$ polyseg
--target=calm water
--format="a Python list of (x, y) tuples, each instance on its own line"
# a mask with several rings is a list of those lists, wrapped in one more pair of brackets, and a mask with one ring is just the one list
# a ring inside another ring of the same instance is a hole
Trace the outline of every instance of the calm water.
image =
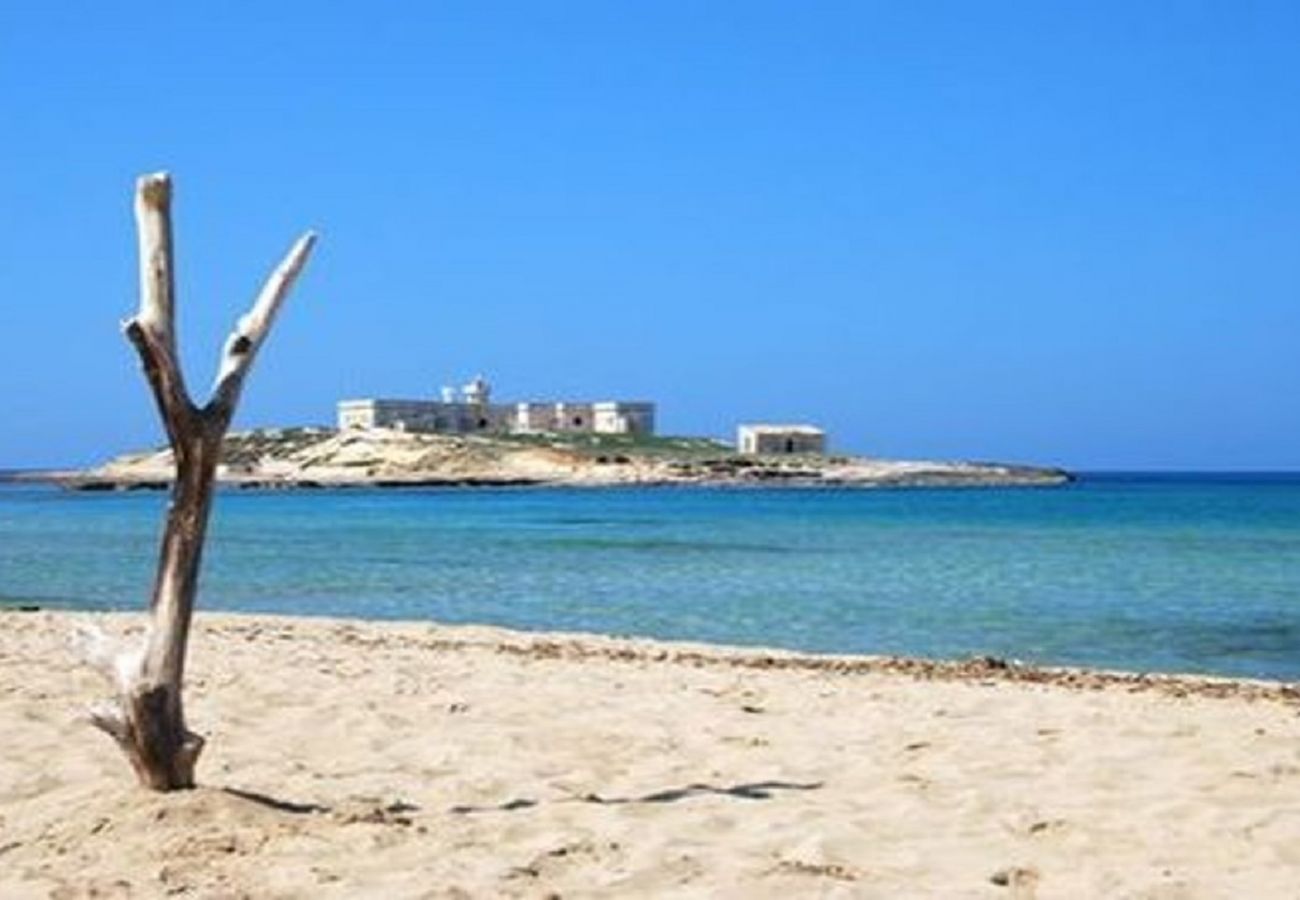
[[(1107, 476), (1049, 490), (713, 490), (709, 489), (340, 491), (291, 493), (228, 492), (218, 498), (199, 608), (467, 622), (781, 646), (814, 651), (889, 653), (948, 657), (987, 653), (1040, 662), (1300, 679), (1300, 476)], [(0, 485), (0, 603), (100, 609), (139, 608), (151, 582), (162, 494), (74, 494), (41, 487)]]

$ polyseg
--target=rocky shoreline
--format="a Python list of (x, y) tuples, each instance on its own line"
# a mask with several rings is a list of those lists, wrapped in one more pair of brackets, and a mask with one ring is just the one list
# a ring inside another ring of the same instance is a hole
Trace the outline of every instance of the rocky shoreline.
[[(725, 487), (1045, 487), (1068, 483), (1074, 476), (1059, 468), (991, 463), (889, 460), (841, 455), (746, 456), (719, 442), (696, 438), (652, 438), (606, 435), (453, 436), (382, 430), (340, 432), (323, 429), (269, 429), (229, 435), (217, 477), (222, 486), (239, 489), (402, 488), (455, 487), (583, 487), (691, 485)], [(25, 477), (83, 491), (160, 490), (170, 487), (172, 471), (171, 451), (165, 449), (121, 455), (98, 467), (70, 472), (30, 473)]]

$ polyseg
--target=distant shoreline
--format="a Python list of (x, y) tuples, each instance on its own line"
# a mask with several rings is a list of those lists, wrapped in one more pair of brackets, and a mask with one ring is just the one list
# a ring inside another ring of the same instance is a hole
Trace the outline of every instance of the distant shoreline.
[[(892, 460), (837, 454), (756, 455), (739, 453), (728, 445), (707, 438), (585, 434), (447, 435), (380, 429), (339, 431), (301, 428), (232, 433), (227, 438), (217, 476), (219, 484), (239, 489), (414, 488), (681, 486), (752, 487), (1035, 487), (1065, 485), (1075, 476), (1057, 467), (979, 462)], [(171, 453), (166, 448), (121, 455), (102, 465), (84, 470), (21, 473), (15, 480), (50, 482), (76, 491), (166, 490), (174, 474)]]
[[(990, 477), (986, 479), (960, 478), (949, 480), (939, 475), (912, 479), (839, 481), (831, 479), (790, 479), (778, 482), (742, 482), (726, 479), (619, 481), (468, 478), (418, 478), (402, 480), (345, 481), (240, 479), (220, 479), (218, 490), (278, 492), (294, 492), (371, 490), (392, 491), (429, 489), (610, 490), (642, 488), (661, 489), (702, 488), (739, 491), (810, 490), (990, 489), (997, 488), (1041, 489), (1057, 487), (1078, 479), (1067, 472), (1064, 476)], [(57, 475), (16, 479), (13, 482), (44, 483), (79, 492), (161, 492), (171, 489), (172, 481), (86, 478), (82, 475)]]
[[(1236, 482), (1300, 480), (1300, 469), (1058, 469), (1040, 467), (1066, 473), (1070, 482), (1089, 481), (1178, 481)], [(67, 482), (85, 477), (93, 469), (77, 469), (34, 467), (17, 469), (0, 470), (0, 483), (35, 483), (65, 486)], [(268, 489), (360, 489), (391, 486), (360, 482), (349, 483), (288, 485), (278, 483), (264, 485)], [(139, 483), (135, 486), (122, 482), (120, 489), (165, 490), (170, 486), (170, 480)], [(563, 487), (567, 485), (539, 481), (525, 482), (516, 480), (501, 483), (507, 487)], [(218, 484), (237, 489), (259, 489), (264, 486), (255, 480), (236, 482), (226, 478)], [(405, 483), (398, 487), (437, 487), (437, 479), (430, 479), (427, 484)], [(492, 485), (471, 485), (462, 480), (449, 482), (446, 486), (470, 487)], [(817, 485), (795, 485), (804, 486), (838, 487), (830, 482)], [(782, 485), (751, 485), (755, 487), (778, 487)], [(638, 486), (630, 485), (599, 485), (600, 486)], [(656, 486), (648, 483), (642, 486)]]

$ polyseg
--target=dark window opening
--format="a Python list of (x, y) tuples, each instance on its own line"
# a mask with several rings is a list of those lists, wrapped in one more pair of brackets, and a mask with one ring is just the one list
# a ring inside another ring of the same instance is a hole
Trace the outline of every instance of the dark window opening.
[(785, 453), (795, 453), (795, 441), (791, 438), (787, 438), (785, 442)]
[(583, 419), (580, 417), (574, 417), (572, 421), (573, 426), (577, 427), (581, 427), (583, 424)]
[(480, 429), (486, 429), (489, 423), (486, 418), (480, 418), (477, 423), (477, 427)]

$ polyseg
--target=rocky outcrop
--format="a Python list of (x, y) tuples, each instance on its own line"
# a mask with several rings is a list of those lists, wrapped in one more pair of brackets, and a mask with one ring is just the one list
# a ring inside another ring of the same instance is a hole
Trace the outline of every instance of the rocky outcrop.
[[(434, 435), (385, 430), (276, 429), (234, 433), (226, 437), (218, 479), (229, 486), (301, 488), (355, 486), (381, 487), (519, 485), (609, 486), (630, 484), (772, 486), (1047, 486), (1068, 482), (1072, 476), (1060, 469), (987, 463), (905, 461), (829, 455), (775, 456), (741, 456), (729, 446), (709, 439), (607, 435)], [(173, 472), (170, 450), (163, 450), (122, 455), (99, 467), (59, 478), (66, 486), (84, 490), (166, 488)]]

